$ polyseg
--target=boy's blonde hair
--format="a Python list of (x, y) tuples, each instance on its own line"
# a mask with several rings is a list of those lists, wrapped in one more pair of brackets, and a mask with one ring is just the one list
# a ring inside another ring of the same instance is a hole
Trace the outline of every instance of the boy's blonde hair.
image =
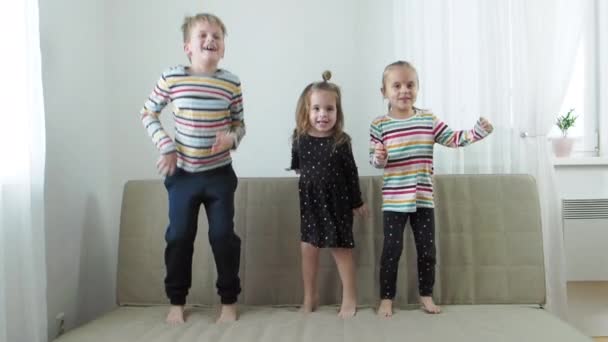
[(186, 16), (182, 25), (181, 28), (183, 36), (183, 42), (185, 43), (189, 41), (192, 28), (196, 25), (196, 23), (200, 21), (204, 21), (219, 26), (224, 36), (228, 35), (227, 34), (226, 28), (224, 24), (220, 18), (212, 14), (208, 13), (199, 13), (193, 16)]
[(323, 81), (311, 83), (304, 88), (298, 100), (296, 110), (296, 127), (294, 130), (292, 137), (292, 142), (295, 143), (301, 136), (306, 134), (311, 127), (309, 116), (310, 108), (310, 96), (313, 91), (327, 91), (335, 94), (336, 98), (336, 114), (337, 112), (336, 122), (332, 134), (333, 135), (335, 147), (343, 143), (349, 142), (349, 136), (343, 131), (344, 123), (344, 116), (341, 101), (341, 93), (340, 89), (336, 84), (329, 82), (331, 75), (331, 71), (325, 71), (322, 75)]

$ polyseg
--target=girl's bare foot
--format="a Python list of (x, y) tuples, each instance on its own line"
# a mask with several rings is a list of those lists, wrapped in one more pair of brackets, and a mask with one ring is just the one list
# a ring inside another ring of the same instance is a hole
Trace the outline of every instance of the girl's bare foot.
[(355, 269), (354, 263), (353, 250), (348, 248), (332, 248), (332, 254), (336, 263), (342, 284), (342, 301), (338, 315), (338, 317), (344, 319), (353, 317), (356, 313), (357, 297), (356, 292)]
[(441, 308), (435, 304), (431, 296), (420, 296), (420, 301), (422, 305), (422, 309), (426, 312), (430, 314), (436, 314), (441, 313)]
[(303, 313), (309, 313), (313, 312), (317, 309), (319, 301), (318, 295), (311, 298), (312, 297), (305, 296), (303, 302), (302, 306), (301, 306), (299, 311)]
[(344, 319), (353, 317), (356, 313), (356, 298), (348, 298), (344, 297), (338, 315), (338, 317)]
[(391, 318), (393, 314), (393, 310), (392, 307), (393, 301), (390, 299), (383, 299), (381, 301), (377, 311), (378, 316), (382, 318)]
[(229, 305), (221, 305), (221, 309), (220, 314), (217, 320), (216, 321), (217, 324), (222, 323), (229, 322), (233, 322), (237, 320), (237, 305), (235, 304), (231, 304)]
[(166, 322), (171, 325), (184, 323), (185, 322), (184, 315), (184, 306), (172, 305), (171, 306), (169, 312), (166, 318)]

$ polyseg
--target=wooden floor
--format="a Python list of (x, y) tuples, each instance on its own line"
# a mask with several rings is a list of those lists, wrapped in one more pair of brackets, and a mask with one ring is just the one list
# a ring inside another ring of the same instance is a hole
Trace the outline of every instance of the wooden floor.
[(594, 342), (608, 342), (608, 337), (594, 337)]

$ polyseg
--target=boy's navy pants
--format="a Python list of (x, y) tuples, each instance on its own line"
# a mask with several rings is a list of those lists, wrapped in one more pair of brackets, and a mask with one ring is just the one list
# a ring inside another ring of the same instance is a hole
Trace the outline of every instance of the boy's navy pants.
[(172, 305), (185, 305), (186, 297), (191, 286), (193, 248), (197, 230), (197, 224), (200, 205), (204, 205), (209, 227), (208, 236), (214, 257), (218, 276), (216, 286), (222, 304), (232, 304), (237, 301), (237, 297), (241, 290), (239, 277), (240, 247), (240, 238), (234, 233), (234, 195), (238, 181), (231, 164), (216, 169), (195, 173), (190, 173), (177, 168), (174, 174), (165, 178), (165, 186), (168, 192), (169, 202), (169, 223), (165, 236), (166, 243), (165, 256), (166, 273), (165, 284), (166, 293)]

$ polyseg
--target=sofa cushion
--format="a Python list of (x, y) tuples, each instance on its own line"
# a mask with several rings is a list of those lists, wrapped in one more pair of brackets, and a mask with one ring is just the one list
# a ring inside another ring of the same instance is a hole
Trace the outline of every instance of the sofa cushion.
[[(545, 286), (539, 202), (534, 178), (526, 175), (439, 175), (434, 177), (435, 187), (437, 248), (438, 252), (435, 292), (436, 302), (443, 304), (543, 304), (545, 300)], [(266, 305), (296, 304), (301, 301), (302, 293), (299, 246), (299, 203), (296, 178), (240, 178), (236, 196), (235, 228), (242, 240), (241, 265), (242, 293), (238, 301), (243, 304)], [(160, 180), (135, 180), (125, 184), (121, 216), (117, 292), (119, 305), (167, 304), (163, 287), (164, 269), (164, 234), (167, 224), (167, 194)], [(358, 302), (363, 305), (375, 305), (379, 296), (378, 284), (379, 260), (382, 248), (381, 177), (361, 177), (360, 181), (364, 199), (369, 207), (371, 215), (365, 220), (355, 219), (355, 254), (357, 270)], [(206, 216), (201, 209), (193, 266), (193, 285), (188, 298), (188, 304), (210, 305), (219, 302), (215, 287), (216, 272), (208, 241)], [(418, 298), (415, 252), (411, 231), (408, 224), (405, 248), (400, 264), (396, 302), (401, 306), (417, 302)], [(340, 303), (340, 281), (333, 261), (327, 251), (322, 253), (319, 282), (322, 305)]]
[(231, 342), (246, 341), (250, 342), (267, 341), (335, 342), (342, 341), (354, 342), (433, 341), (465, 341), (470, 342), (505, 341), (543, 341), (562, 342), (591, 341), (582, 334), (545, 311), (532, 306), (506, 305), (470, 305), (466, 306), (446, 306), (442, 315), (428, 315), (419, 310), (398, 310), (391, 320), (377, 318), (372, 308), (362, 308), (353, 319), (344, 320), (336, 317), (337, 307), (324, 307), (312, 314), (301, 314), (295, 308), (283, 307), (243, 307), (239, 321), (229, 324), (213, 324), (217, 311), (212, 308), (190, 308), (186, 324), (171, 327), (164, 322), (167, 307), (122, 307), (60, 337), (56, 342), (130, 342), (135, 341), (158, 342), (189, 342), (200, 341)]

